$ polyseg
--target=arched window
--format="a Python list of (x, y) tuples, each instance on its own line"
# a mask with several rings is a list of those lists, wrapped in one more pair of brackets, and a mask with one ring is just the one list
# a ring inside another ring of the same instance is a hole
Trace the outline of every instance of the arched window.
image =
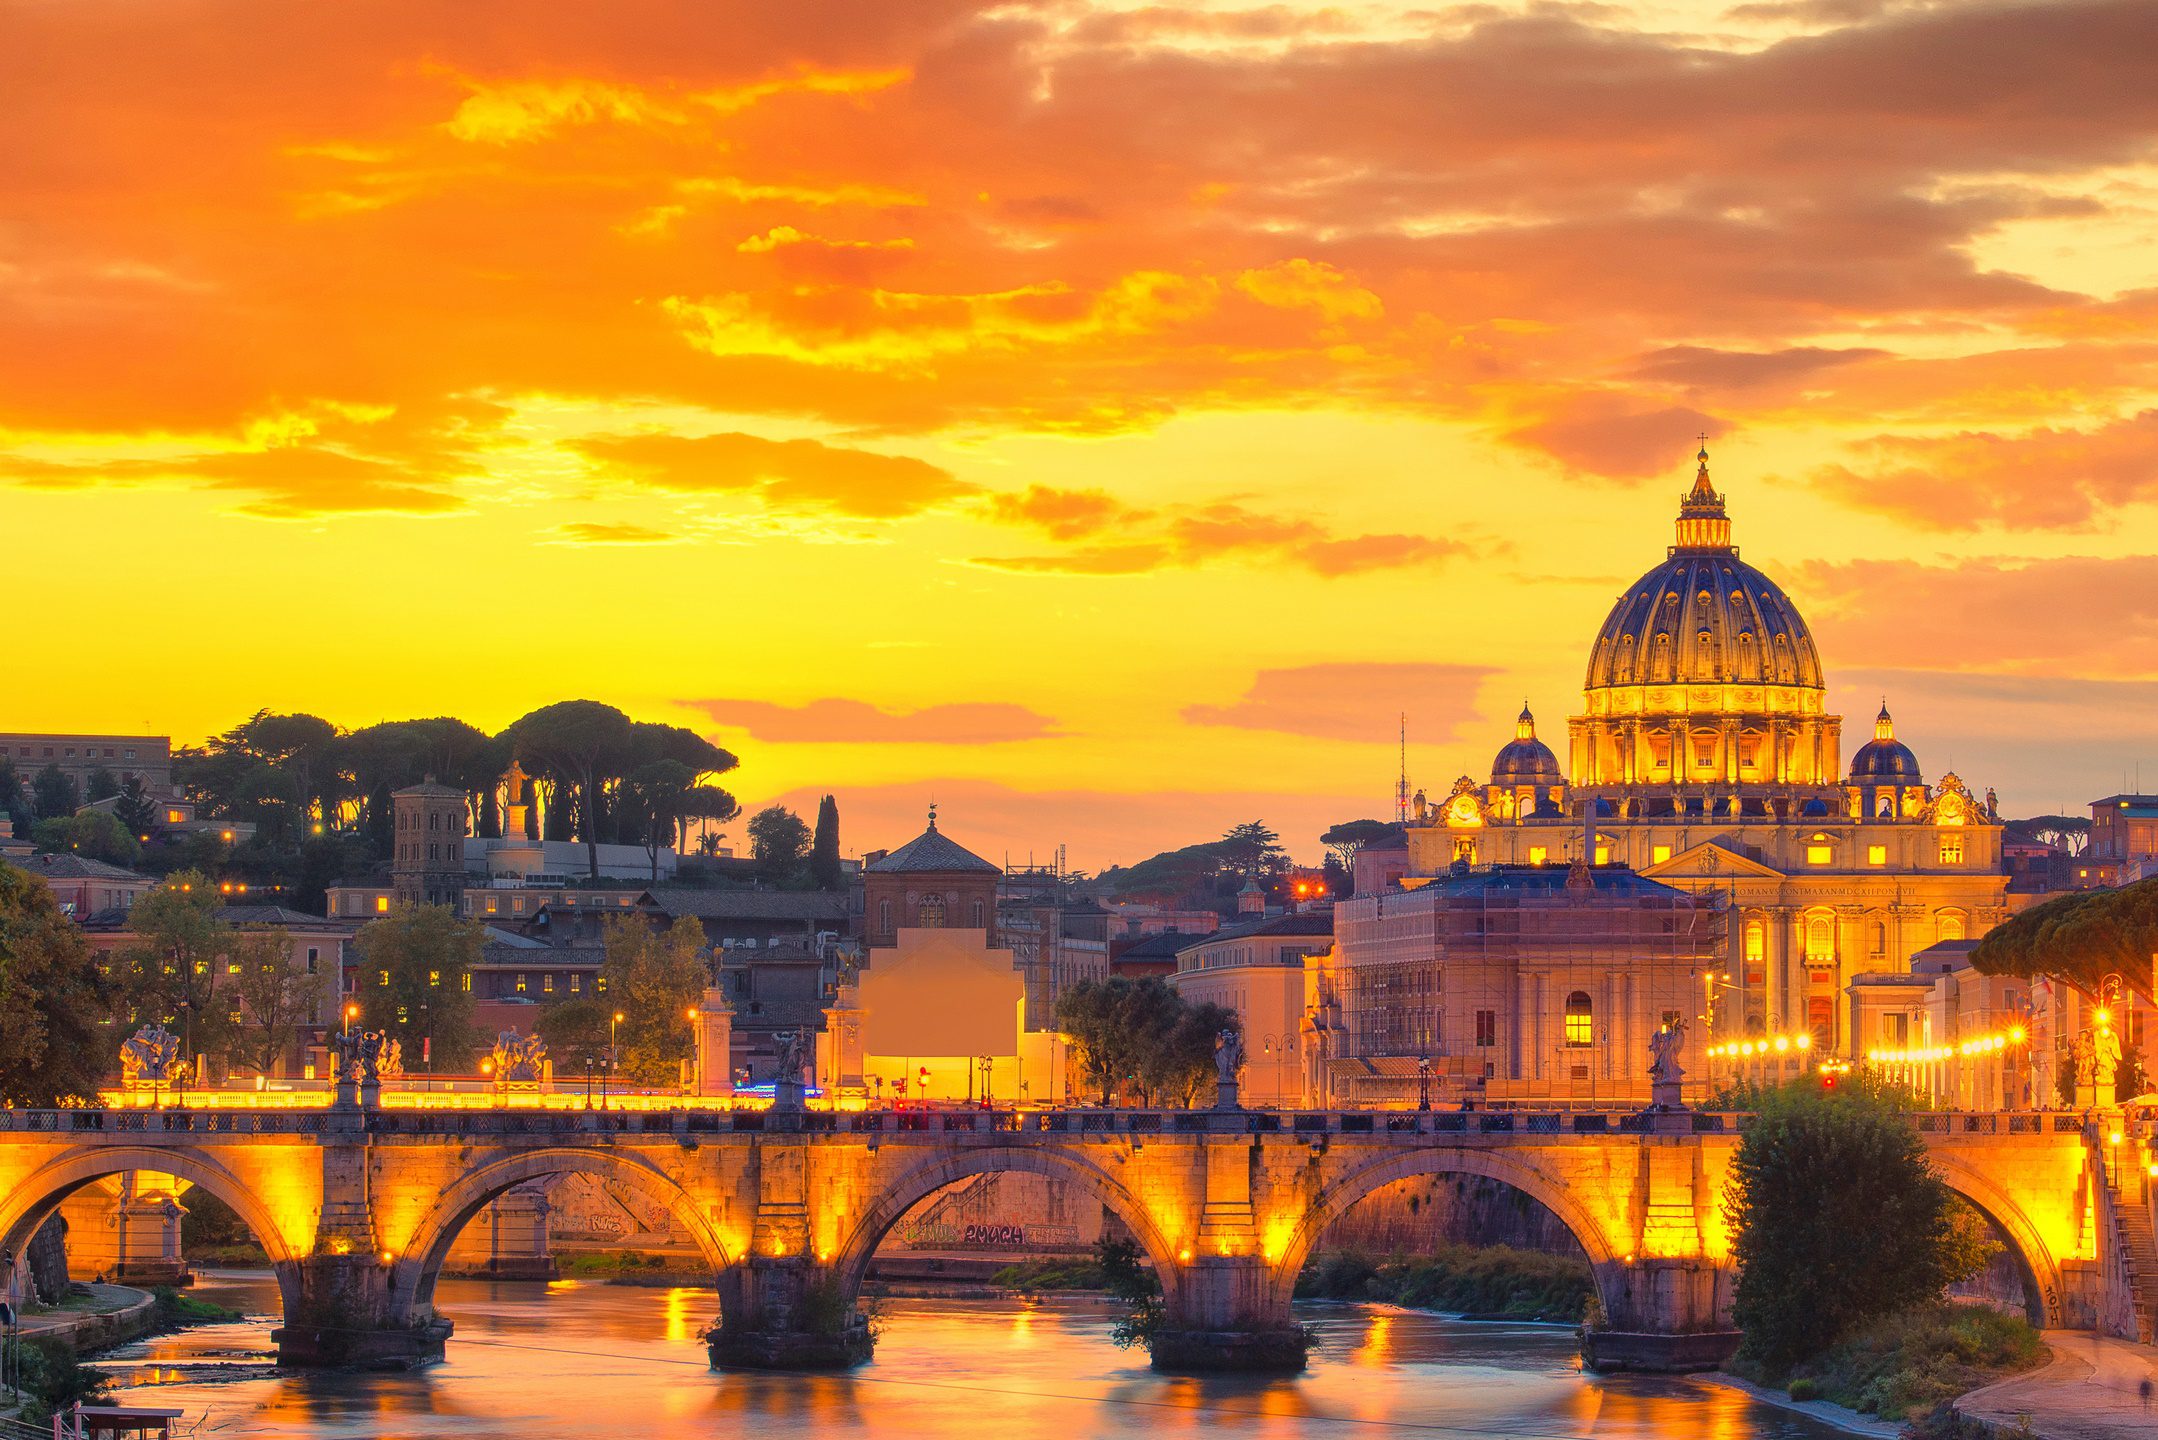
[(1871, 953), (1875, 958), (1886, 954), (1887, 936), (1885, 922), (1876, 921), (1871, 924)]
[(1765, 928), (1761, 920), (1753, 919), (1746, 922), (1743, 935), (1744, 957), (1749, 966), (1758, 966), (1763, 962), (1765, 955)]
[(1834, 926), (1830, 917), (1817, 915), (1808, 918), (1805, 931), (1805, 956), (1807, 964), (1816, 965), (1833, 963), (1835, 956)]
[(1943, 911), (1937, 917), (1937, 939), (1941, 941), (1964, 940), (1967, 936), (1967, 925), (1966, 918), (1961, 911)]
[(888, 898), (880, 901), (879, 918), (879, 931), (888, 932), (892, 929), (892, 911), (891, 902)]
[(918, 927), (927, 929), (942, 928), (945, 923), (945, 907), (942, 895), (931, 895), (923, 898), (918, 905), (916, 918)]
[(1564, 1019), (1566, 1044), (1570, 1047), (1587, 1047), (1593, 1043), (1593, 1017), (1591, 996), (1585, 991), (1574, 991), (1566, 998)]
[(971, 927), (978, 929), (984, 928), (984, 903), (979, 899), (972, 901), (971, 912)]

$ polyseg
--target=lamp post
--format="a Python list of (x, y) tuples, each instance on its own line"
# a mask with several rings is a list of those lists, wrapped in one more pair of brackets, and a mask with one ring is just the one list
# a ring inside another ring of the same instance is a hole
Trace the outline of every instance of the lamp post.
[(977, 1065), (982, 1077), (982, 1093), (981, 1097), (983, 1108), (989, 1108), (993, 1103), (991, 1088), (994, 1062), (993, 1057), (983, 1056), (978, 1059)]
[(618, 1027), (625, 1017), (624, 1012), (614, 1011), (610, 1019), (610, 1040), (605, 1069), (602, 1076), (601, 1095), (601, 1106), (603, 1110), (609, 1108), (609, 1081), (614, 1070), (618, 1065)]
[(194, 1064), (192, 1041), (192, 1002), (185, 997), (177, 1002), (182, 1015), (183, 1033), (182, 1065), (178, 1087), (178, 1097), (180, 1105), (185, 1106), (186, 1080), (188, 1071)]
[(1419, 1100), (1418, 1105), (1419, 1111), (1429, 1111), (1431, 1107), (1431, 1079), (1432, 1063), (1430, 1055), (1419, 1056), (1417, 1063)]

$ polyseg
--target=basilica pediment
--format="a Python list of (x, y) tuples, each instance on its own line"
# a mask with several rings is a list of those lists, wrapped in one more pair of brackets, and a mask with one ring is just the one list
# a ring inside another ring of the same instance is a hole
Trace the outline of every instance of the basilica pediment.
[(1782, 872), (1713, 840), (1699, 843), (1673, 855), (1668, 860), (1645, 867), (1638, 873), (1663, 882), (1676, 879), (1759, 878), (1784, 878)]

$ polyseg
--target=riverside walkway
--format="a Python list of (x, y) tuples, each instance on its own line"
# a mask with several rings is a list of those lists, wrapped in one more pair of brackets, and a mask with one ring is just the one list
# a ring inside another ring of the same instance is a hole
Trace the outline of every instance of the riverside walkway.
[(2043, 1335), (2054, 1356), (2048, 1365), (1972, 1392), (1955, 1403), (1959, 1412), (2010, 1435), (2024, 1428), (2046, 1440), (2149, 1440), (2158, 1435), (2158, 1347), (2083, 1332), (2048, 1329)]

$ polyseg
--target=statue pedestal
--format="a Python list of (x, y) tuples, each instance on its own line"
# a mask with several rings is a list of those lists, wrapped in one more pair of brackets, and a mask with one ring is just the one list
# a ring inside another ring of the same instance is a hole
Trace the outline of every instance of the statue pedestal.
[(805, 1109), (805, 1086), (800, 1079), (778, 1078), (774, 1083), (773, 1111), (787, 1113), (799, 1113)]
[(1651, 1094), (1651, 1109), (1658, 1111), (1673, 1111), (1685, 1108), (1682, 1096), (1682, 1082), (1678, 1077), (1668, 1079), (1658, 1078), (1652, 1081)]
[(1226, 1081), (1218, 1081), (1213, 1108), (1222, 1111), (1233, 1111), (1241, 1108), (1239, 1097), (1239, 1084), (1234, 1078)]

